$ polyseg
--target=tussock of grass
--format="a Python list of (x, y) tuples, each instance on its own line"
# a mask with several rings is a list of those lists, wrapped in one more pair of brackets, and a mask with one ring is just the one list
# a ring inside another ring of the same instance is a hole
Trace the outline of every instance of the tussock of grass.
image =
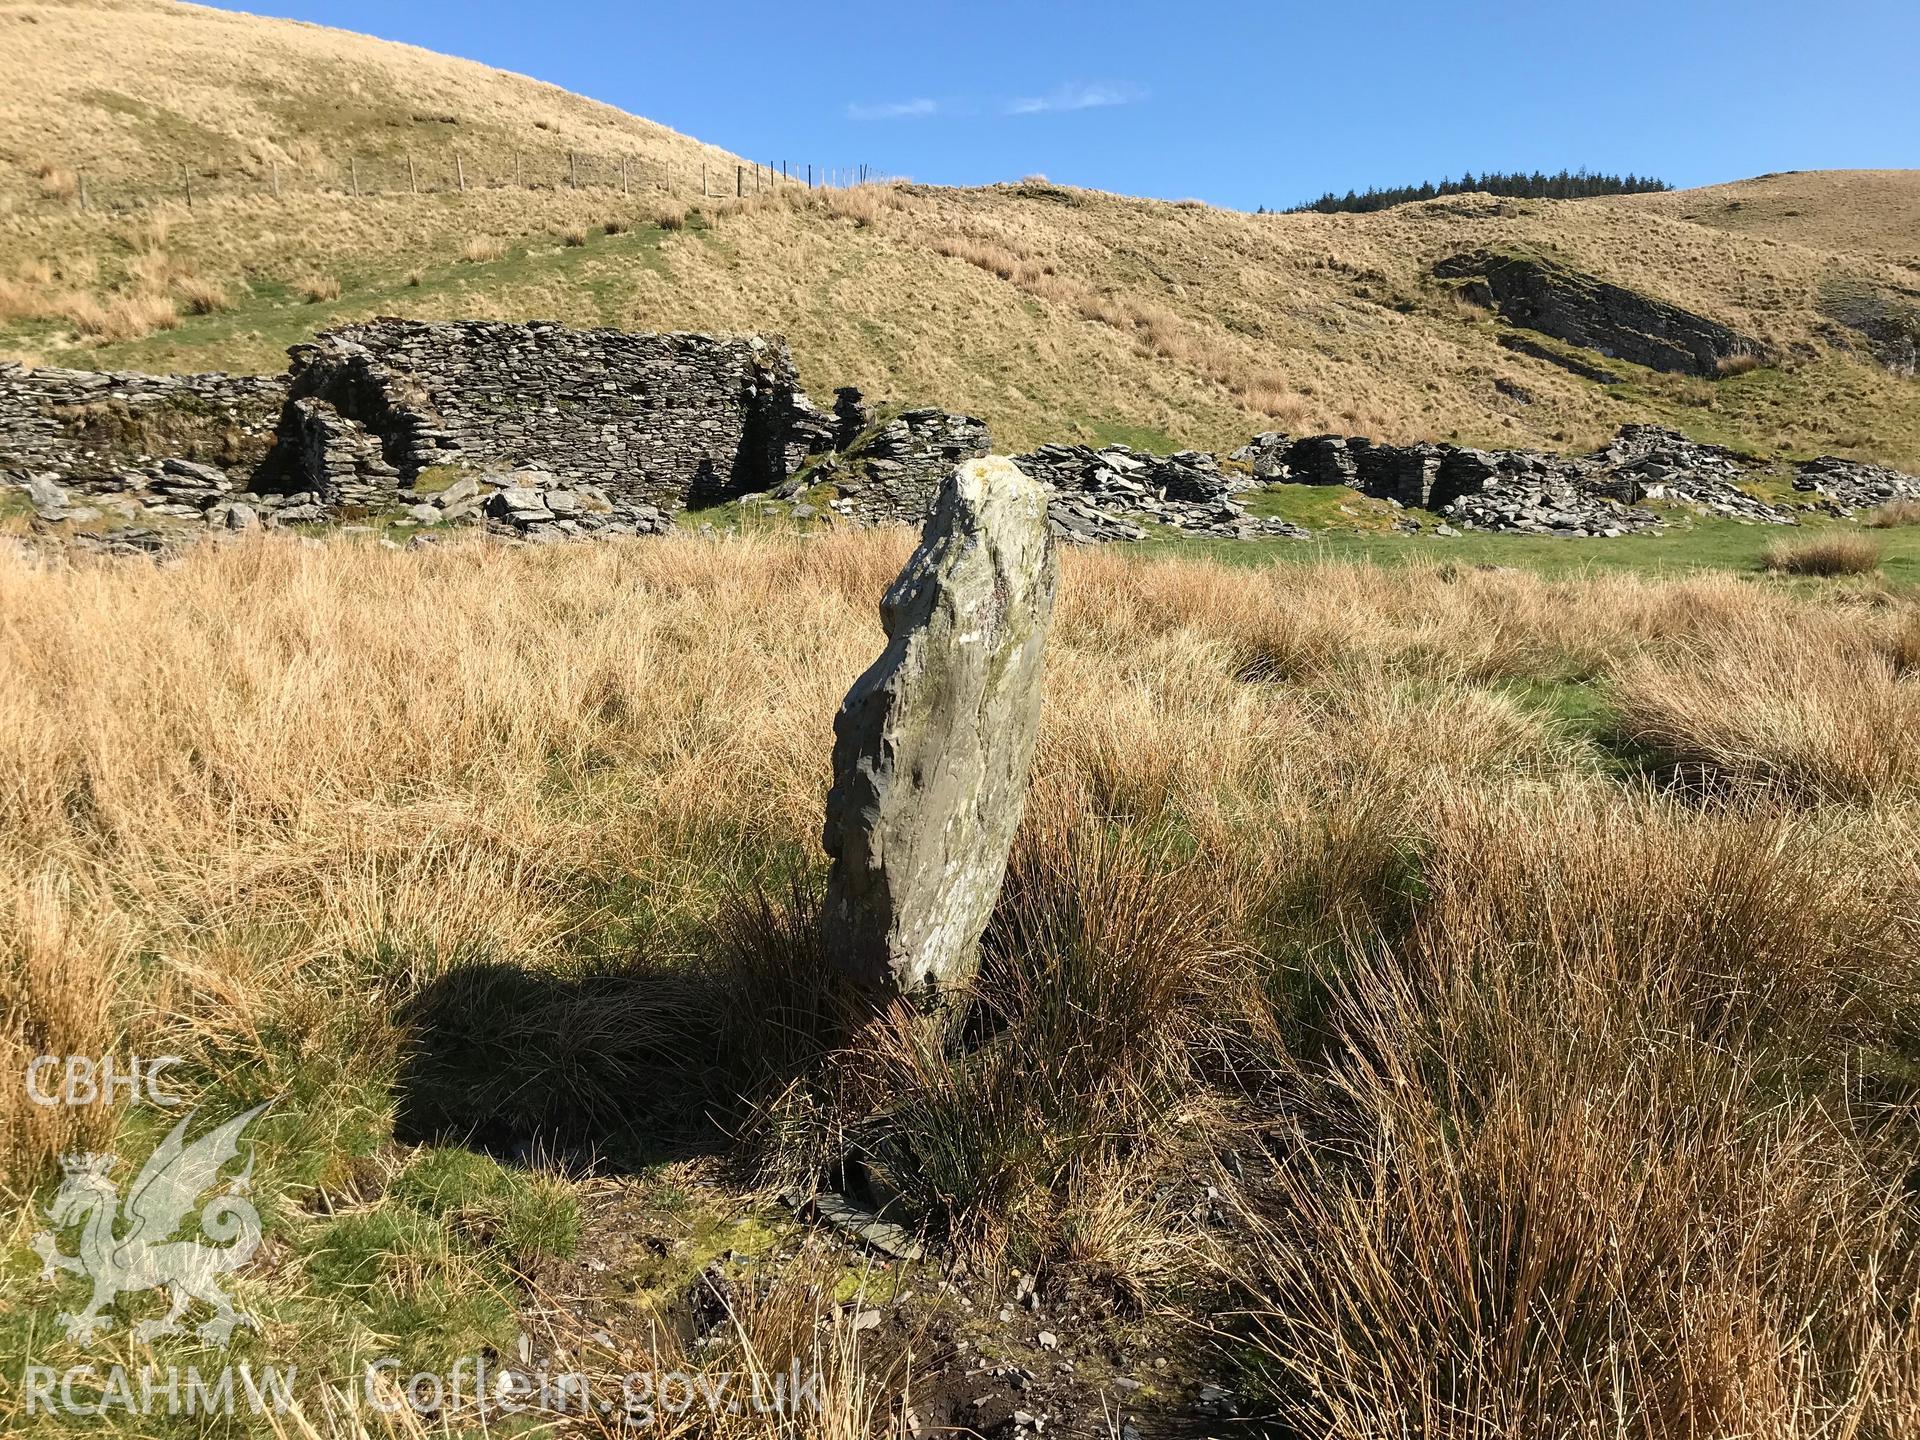
[(297, 281), (294, 288), (304, 301), (309, 304), (324, 303), (337, 300), (342, 292), (340, 282), (336, 276), (309, 275)]
[(475, 236), (469, 238), (461, 248), (461, 259), (472, 264), (489, 263), (502, 259), (506, 253), (505, 243), (493, 236)]
[(1920, 501), (1898, 500), (1876, 508), (1863, 514), (1860, 518), (1862, 524), (1871, 528), (1889, 529), (1920, 525)]
[(1781, 574), (1824, 577), (1869, 574), (1878, 569), (1882, 558), (1882, 547), (1872, 537), (1856, 534), (1835, 533), (1799, 540), (1785, 540), (1768, 547), (1762, 557), (1762, 568)]
[(1756, 617), (1713, 628), (1664, 653), (1639, 656), (1621, 665), (1614, 686), (1622, 723), (1635, 740), (1654, 747), (1680, 764), (1702, 767), (1708, 776), (1740, 787), (1782, 791), (1794, 797), (1861, 801), (1910, 793), (1920, 784), (1920, 753), (1906, 740), (1920, 719), (1920, 688), (1901, 666), (1899, 630), (1883, 638), (1854, 616), (1803, 621), (1783, 631)]
[(174, 289), (189, 314), (208, 315), (232, 308), (232, 300), (226, 289), (218, 283), (192, 276), (184, 276), (174, 281)]
[(175, 303), (169, 296), (143, 293), (112, 296), (103, 302), (78, 292), (63, 297), (58, 303), (58, 312), (79, 334), (107, 341), (129, 340), (176, 327), (180, 318)]
[[(1920, 1365), (1897, 1300), (1920, 1280), (1920, 1232), (1887, 1181), (1899, 1170), (1897, 1124), (1846, 1101), (1846, 1056), (1899, 1035), (1916, 976), (1873, 881), (1819, 848), (1850, 842), (1776, 820), (1708, 819), (1657, 804), (1577, 801), (1541, 812), (1477, 804), (1443, 822), (1425, 873), (1431, 892), (1408, 946), (1362, 960), (1340, 986), (1333, 1064), (1293, 1070), (1300, 1088), (1268, 1181), (1255, 1186), (1242, 1214), (1253, 1234), (1229, 1262), (1258, 1298), (1248, 1320), (1263, 1376), (1281, 1412), (1305, 1432), (1356, 1439), (1400, 1430), (1452, 1436), (1618, 1433), (1811, 1435), (1837, 1425), (1874, 1429), (1910, 1404)], [(1786, 1070), (1797, 1077), (1784, 1099), (1772, 1079)]]

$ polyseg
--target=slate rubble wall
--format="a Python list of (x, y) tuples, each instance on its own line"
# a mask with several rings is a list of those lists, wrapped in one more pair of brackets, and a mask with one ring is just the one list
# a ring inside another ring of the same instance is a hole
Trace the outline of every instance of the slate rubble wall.
[[(293, 351), (292, 399), (314, 402), (286, 436), (274, 482), (284, 490), (315, 490), (330, 498), (350, 476), (363, 492), (377, 490), (380, 480), (409, 481), (429, 465), (450, 464), (481, 470), (535, 469), (572, 483), (596, 486), (619, 499), (677, 508), (771, 488), (784, 479), (795, 459), (788, 446), (801, 421), (822, 420), (801, 393), (790, 353), (780, 339), (566, 329), (556, 324), (444, 323), (379, 320), (330, 332)], [(335, 436), (317, 406), (329, 407), (339, 419)], [(364, 436), (376, 439), (378, 455), (369, 465)]]
[(171, 457), (213, 465), (243, 483), (269, 446), (289, 388), (285, 377), (208, 374), (159, 376), (122, 372), (91, 372), (44, 366), (32, 369), (0, 361), (0, 470), (23, 474), (47, 474), (65, 482), (107, 481), (123, 486), (161, 473), (160, 460)]

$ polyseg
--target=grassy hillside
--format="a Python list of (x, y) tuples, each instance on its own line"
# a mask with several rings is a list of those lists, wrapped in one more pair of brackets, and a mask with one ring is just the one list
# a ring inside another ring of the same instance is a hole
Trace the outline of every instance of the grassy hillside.
[(0, 9), (0, 193), (26, 209), (42, 196), (69, 194), (83, 170), (102, 199), (179, 188), (181, 167), (196, 170), (209, 190), (266, 184), (276, 163), (287, 188), (341, 184), (348, 155), (393, 184), (412, 149), (437, 183), (446, 180), (457, 148), (475, 181), (509, 175), (519, 154), (529, 175), (557, 179), (569, 151), (696, 166), (704, 159), (731, 169), (734, 157), (654, 123), (526, 77), (412, 47), (304, 23), (256, 17), (161, 0), (9, 0)]
[(1794, 171), (1687, 191), (1619, 198), (1602, 203), (1683, 219), (1730, 232), (1788, 241), (1837, 253), (1856, 255), (1920, 269), (1920, 171)]
[[(142, 86), (243, 158), (338, 154), (340, 126), (369, 154), (442, 130), (495, 155), (525, 143), (607, 150), (649, 142), (688, 161), (677, 193), (487, 187), (413, 195), (387, 178), (380, 195), (251, 188), (117, 214), (37, 200), (0, 219), (0, 352), (73, 365), (279, 370), (286, 345), (334, 322), (377, 314), (538, 318), (627, 327), (776, 331), (788, 336), (810, 388), (854, 382), (878, 396), (935, 403), (983, 415), (1009, 447), (1069, 437), (1225, 448), (1267, 427), (1564, 448), (1593, 444), (1626, 420), (1657, 420), (1709, 439), (1782, 454), (1838, 452), (1920, 467), (1920, 389), (1879, 366), (1837, 316), (1904, 306), (1915, 282), (1897, 238), (1920, 181), (1904, 173), (1752, 181), (1746, 209), (1684, 194), (1607, 201), (1529, 202), (1464, 196), (1367, 216), (1259, 216), (1131, 199), (1033, 181), (967, 191), (905, 186), (817, 195), (795, 186), (739, 203), (698, 197), (694, 142), (536, 83), (357, 36), (143, 1), (125, 6), (4, 6), (12, 93), (54, 97), (23, 111), (5, 155), (25, 186), (34, 161), (130, 167), (165, 128), (98, 98), (142, 66)], [(1727, 323), (1766, 342), (1781, 364), (1718, 381), (1662, 376), (1613, 361), (1611, 386), (1501, 346), (1503, 324), (1426, 278), (1433, 262), (1465, 249), (1528, 247)], [(350, 73), (384, 110), (326, 105)]]

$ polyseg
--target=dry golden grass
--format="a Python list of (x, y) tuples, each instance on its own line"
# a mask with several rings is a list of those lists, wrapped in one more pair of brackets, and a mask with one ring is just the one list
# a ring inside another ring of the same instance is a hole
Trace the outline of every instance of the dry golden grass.
[(1630, 735), (1686, 764), (1702, 766), (1711, 781), (1817, 798), (1859, 800), (1910, 793), (1920, 784), (1920, 755), (1904, 740), (1920, 717), (1920, 692), (1902, 661), (1903, 637), (1885, 638), (1844, 619), (1801, 625), (1782, 635), (1759, 619), (1716, 627), (1672, 654), (1634, 659), (1619, 675), (1621, 721)]
[(173, 329), (179, 322), (178, 308), (170, 297), (145, 292), (111, 296), (104, 302), (95, 300), (92, 296), (75, 292), (62, 297), (56, 304), (56, 314), (72, 325), (79, 335), (105, 341), (123, 341), (141, 338), (159, 330)]
[(1876, 508), (1861, 515), (1860, 519), (1862, 524), (1871, 528), (1882, 529), (1898, 528), (1920, 524), (1920, 501), (1898, 500)]
[(173, 289), (189, 314), (202, 315), (214, 314), (231, 308), (232, 300), (225, 287), (216, 282), (193, 276), (182, 276), (173, 281)]
[(461, 248), (461, 258), (466, 262), (472, 264), (488, 263), (500, 260), (506, 253), (506, 244), (494, 236), (476, 236), (468, 239)]
[[(547, 184), (566, 174), (568, 152), (601, 158), (604, 183), (613, 157), (632, 157), (634, 173), (652, 178), (669, 163), (695, 172), (703, 160), (730, 171), (735, 157), (640, 117), (492, 67), (343, 31), (160, 0), (68, 0), (52, 4), (12, 0), (0, 8), (0, 106), (14, 154), (37, 157), (33, 185), (62, 203), (74, 194), (74, 169), (85, 168), (96, 199), (127, 193), (178, 193), (180, 168), (188, 164), (264, 195), (276, 164), (283, 193), (342, 183), (348, 153), (405, 186), (405, 153), (416, 153), (426, 181), (452, 189), (454, 148), (462, 153), (468, 186), (510, 182), (519, 161)], [(209, 178), (196, 189), (216, 194), (223, 181)]]
[(567, 247), (577, 248), (587, 246), (589, 239), (589, 231), (583, 226), (570, 226), (559, 232), (559, 238), (562, 244)]
[(342, 292), (338, 276), (324, 275), (309, 275), (296, 281), (294, 288), (306, 304), (315, 304), (337, 300)]
[(1770, 545), (1761, 557), (1764, 569), (1783, 574), (1823, 577), (1870, 574), (1879, 568), (1883, 553), (1881, 543), (1869, 535), (1834, 533), (1798, 540), (1783, 540)]
[[(908, 551), (898, 531), (537, 549), (459, 543), (419, 553), (270, 536), (194, 550), (177, 567), (0, 560), (1, 1069), (45, 1048), (188, 1055), (187, 1074), (302, 1083), (284, 1105), (306, 1135), (385, 1104), (420, 1001), (501, 967), (534, 988), (494, 1025), (480, 1069), (441, 1036), (459, 1115), (607, 1119), (647, 1095), (740, 1121), (745, 1157), (793, 1179), (851, 1143), (985, 1274), (1010, 1263), (1078, 1277), (1123, 1306), (1157, 1305), (1201, 1282), (1196, 1256), (1232, 1274), (1245, 1314), (1226, 1318), (1254, 1406), (1330, 1437), (1895, 1435), (1920, 1396), (1920, 1226), (1906, 1192), (1920, 1050), (1920, 777), (1905, 743), (1920, 716), (1920, 615), (1861, 595), (1808, 598), (1738, 578), (1542, 580), (1522, 573), (1328, 565), (1264, 571), (1100, 553), (1068, 555), (1051, 643), (1037, 778), (975, 999), (993, 1045), (949, 1052), (886, 1016), (842, 1046), (823, 1022), (817, 843), (835, 703), (881, 643), (874, 604)], [(60, 1147), (104, 1136), (100, 1111), (26, 1114), (16, 1086), (3, 1103), (5, 1184), (18, 1196)], [(1189, 1195), (1210, 1143), (1247, 1153), (1265, 1142), (1274, 1161), (1213, 1178), (1242, 1217), (1224, 1244), (1159, 1194)], [(1624, 737), (1560, 721), (1521, 696), (1577, 683), (1617, 709)], [(877, 1433), (892, 1392), (846, 1363), (847, 1436)], [(763, 1316), (769, 1349), (816, 1318), (801, 1290)], [(585, 973), (629, 978), (607, 998), (570, 988)]]
[[(1226, 1261), (1259, 1296), (1249, 1321), (1285, 1416), (1304, 1432), (1352, 1440), (1402, 1434), (1454, 1437), (1629, 1434), (1662, 1437), (1897, 1433), (1920, 1391), (1920, 1349), (1903, 1309), (1920, 1275), (1912, 1208), (1892, 1191), (1901, 1120), (1846, 1101), (1846, 1054), (1897, 1029), (1916, 974), (1877, 877), (1845, 864), (1904, 858), (1913, 835), (1856, 854), (1857, 833), (1777, 819), (1711, 818), (1654, 804), (1576, 798), (1547, 807), (1468, 806), (1443, 822), (1423, 874), (1432, 891), (1398, 957), (1364, 961), (1337, 985), (1335, 1064), (1298, 1066), (1291, 1132), (1276, 1148), (1277, 1176), (1242, 1212), (1253, 1233)], [(1787, 1099), (1768, 1078), (1782, 1065), (1807, 1068)]]
[(1607, 199), (1599, 203), (1631, 211), (1650, 212), (1732, 232), (1904, 264), (1920, 262), (1920, 169), (1868, 171), (1818, 171), (1778, 174), (1692, 190)]

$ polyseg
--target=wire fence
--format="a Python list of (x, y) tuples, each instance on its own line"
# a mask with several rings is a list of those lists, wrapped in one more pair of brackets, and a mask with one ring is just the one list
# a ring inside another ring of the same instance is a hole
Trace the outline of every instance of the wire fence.
[(173, 175), (100, 176), (86, 170), (44, 165), (21, 189), (0, 191), (0, 213), (123, 212), (162, 205), (199, 206), (224, 198), (329, 195), (350, 199), (491, 191), (562, 192), (573, 191), (666, 196), (685, 200), (743, 198), (782, 188), (840, 189), (892, 179), (868, 165), (673, 159), (567, 151), (501, 155), (452, 150), (442, 152), (414, 151), (364, 156), (352, 153), (315, 163), (285, 164), (275, 161), (230, 169), (204, 165), (180, 166)]

